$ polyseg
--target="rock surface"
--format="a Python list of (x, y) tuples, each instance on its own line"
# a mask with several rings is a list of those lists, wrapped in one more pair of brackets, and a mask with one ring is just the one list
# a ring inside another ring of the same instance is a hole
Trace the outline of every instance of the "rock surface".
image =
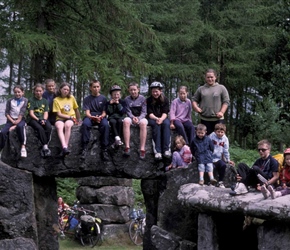
[[(103, 162), (100, 157), (100, 150), (98, 142), (99, 135), (97, 130), (92, 131), (89, 155), (84, 161), (80, 161), (80, 139), (79, 126), (73, 128), (70, 146), (72, 153), (64, 159), (59, 155), (61, 150), (59, 141), (54, 130), (50, 146), (53, 156), (44, 160), (40, 155), (40, 145), (31, 128), (28, 127), (27, 158), (20, 159), (20, 147), (15, 132), (10, 133), (8, 142), (2, 153), (0, 165), (0, 190), (1, 194), (0, 209), (0, 249), (14, 249), (18, 241), (29, 249), (53, 250), (58, 249), (58, 244), (56, 230), (57, 225), (56, 206), (56, 186), (55, 177), (88, 177), (79, 179), (80, 187), (78, 191), (80, 199), (84, 202), (84, 208), (96, 211), (105, 224), (112, 224), (106, 229), (107, 235), (112, 234), (118, 230), (114, 224), (122, 225), (118, 228), (125, 231), (125, 225), (129, 220), (130, 205), (132, 201), (128, 194), (132, 191), (130, 178), (142, 179), (141, 186), (146, 206), (146, 226), (143, 249), (147, 250), (162, 249), (232, 249), (233, 245), (229, 240), (239, 243), (234, 245), (235, 249), (290, 249), (290, 232), (288, 196), (280, 197), (274, 200), (264, 200), (260, 193), (249, 193), (245, 195), (235, 197), (229, 196), (229, 188), (234, 181), (234, 175), (232, 171), (227, 169), (225, 180), (226, 189), (197, 185), (198, 179), (198, 173), (195, 161), (186, 169), (177, 169), (164, 173), (164, 166), (168, 165), (171, 160), (155, 161), (153, 155), (149, 127), (146, 145), (146, 160), (139, 160), (139, 129), (131, 129), (131, 157), (123, 157), (121, 148), (117, 150), (110, 149), (110, 162)], [(117, 188), (108, 187), (111, 180)], [(259, 219), (260, 223), (254, 224), (255, 218)], [(103, 202), (103, 204), (91, 204), (91, 202)], [(115, 204), (105, 204), (109, 202)]]
[(243, 195), (233, 196), (229, 195), (230, 190), (229, 188), (223, 189), (205, 186), (203, 187), (197, 184), (190, 183), (181, 186), (179, 191), (178, 198), (182, 203), (197, 209), (203, 212), (208, 211), (212, 211), (224, 213), (241, 213), (241, 214), (268, 220), (275, 220), (290, 221), (290, 208), (289, 197), (287, 196), (280, 197), (274, 200), (270, 198), (264, 199), (263, 195), (258, 191), (254, 191)]

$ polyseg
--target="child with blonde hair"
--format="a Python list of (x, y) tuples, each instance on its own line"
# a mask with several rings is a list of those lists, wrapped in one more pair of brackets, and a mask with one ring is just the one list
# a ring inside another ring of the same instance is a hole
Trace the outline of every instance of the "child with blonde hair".
[(187, 168), (188, 166), (192, 161), (192, 155), (190, 149), (190, 148), (186, 143), (185, 138), (184, 140), (183, 136), (177, 135), (179, 136), (176, 136), (174, 141), (175, 145), (175, 150), (173, 153), (172, 159), (172, 163), (164, 169), (166, 170), (164, 171), (168, 171), (173, 168)]
[(192, 141), (190, 148), (196, 159), (198, 164), (199, 176), (199, 184), (202, 185), (204, 184), (204, 172), (208, 172), (208, 175), (210, 179), (210, 184), (214, 185), (218, 182), (217, 181), (213, 176), (213, 156), (214, 146), (212, 140), (205, 134), (207, 133), (207, 129), (205, 125), (203, 124), (198, 124), (196, 130), (196, 135)]

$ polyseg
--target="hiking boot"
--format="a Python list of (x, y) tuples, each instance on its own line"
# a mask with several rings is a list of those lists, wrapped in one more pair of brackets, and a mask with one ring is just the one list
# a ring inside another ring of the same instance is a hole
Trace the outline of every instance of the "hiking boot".
[(266, 198), (270, 197), (270, 195), (271, 195), (269, 190), (267, 189), (265, 185), (264, 185), (262, 186), (261, 187), (261, 191), (264, 197), (264, 199), (268, 199)]
[(130, 148), (126, 147), (124, 150), (123, 155), (126, 156), (130, 156)]
[(21, 156), (22, 158), (26, 158), (27, 157), (27, 153), (26, 148), (21, 148)]
[(221, 188), (225, 188), (225, 187), (222, 181), (221, 181), (217, 183), (217, 187)]
[(84, 149), (83, 149), (81, 154), (80, 159), (84, 160), (86, 158), (88, 151), (86, 148)]
[(235, 187), (234, 191), (230, 191), (230, 195), (234, 196), (237, 195), (244, 194), (248, 193), (248, 190), (244, 183), (241, 182), (237, 182), (236, 186)]
[(171, 157), (171, 151), (167, 150), (166, 152), (165, 150), (164, 157), (169, 158)]
[(140, 154), (139, 155), (140, 159), (143, 159), (141, 160), (145, 159), (146, 151), (144, 150), (140, 150)]
[(199, 180), (199, 185), (204, 185), (204, 180)]
[(217, 180), (213, 178), (213, 179), (210, 180), (210, 184), (214, 185), (214, 187), (217, 183)]
[(109, 155), (107, 151), (108, 150), (103, 150), (101, 153), (101, 157), (103, 161), (109, 161), (110, 160)]
[(161, 153), (156, 153), (155, 156), (156, 161), (157, 160), (161, 160), (162, 158), (162, 157)]
[(69, 148), (64, 147), (62, 151), (62, 156), (66, 156), (70, 154), (70, 150), (67, 149)]

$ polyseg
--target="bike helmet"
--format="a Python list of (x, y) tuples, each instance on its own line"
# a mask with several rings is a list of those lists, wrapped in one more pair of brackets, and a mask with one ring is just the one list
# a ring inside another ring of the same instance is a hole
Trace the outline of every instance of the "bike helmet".
[(110, 90), (110, 94), (114, 91), (119, 90), (117, 91), (121, 91), (121, 87), (117, 85), (113, 85)]
[(162, 83), (155, 81), (151, 83), (150, 88), (150, 89), (154, 88), (158, 88), (163, 89), (163, 87)]
[(287, 148), (284, 152), (284, 156), (288, 154), (290, 154), (290, 148)]

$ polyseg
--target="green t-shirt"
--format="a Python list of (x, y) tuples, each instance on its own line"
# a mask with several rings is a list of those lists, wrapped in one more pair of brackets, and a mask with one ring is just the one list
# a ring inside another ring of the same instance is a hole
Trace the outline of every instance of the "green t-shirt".
[[(34, 97), (30, 99), (29, 99), (27, 108), (29, 113), (30, 110), (33, 110), (36, 117), (40, 119), (44, 119), (44, 112), (48, 112), (49, 110), (49, 106), (48, 101), (44, 98), (43, 98), (40, 100)], [(27, 122), (30, 122), (32, 118), (28, 113)]]

